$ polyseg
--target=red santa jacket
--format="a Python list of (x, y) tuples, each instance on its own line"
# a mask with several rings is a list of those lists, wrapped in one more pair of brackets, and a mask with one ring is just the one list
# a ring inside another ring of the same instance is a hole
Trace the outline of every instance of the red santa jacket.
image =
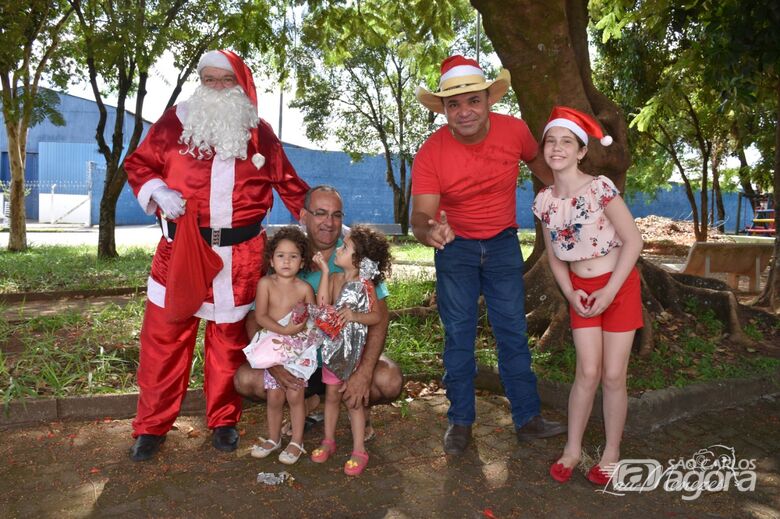
[[(200, 160), (181, 152), (187, 147), (179, 142), (183, 128), (181, 120), (186, 120), (186, 102), (170, 109), (152, 126), (143, 142), (124, 162), (128, 181), (146, 214), (157, 213), (157, 204), (149, 198), (155, 189), (164, 185), (182, 193), (185, 200), (197, 199), (199, 208), (198, 223), (200, 227), (223, 228), (244, 227), (261, 221), (273, 204), (272, 188), (276, 189), (288, 209), (297, 217), (302, 209), (308, 185), (299, 178), (284, 152), (280, 142), (266, 122), (261, 120), (258, 126), (259, 146), (249, 140), (246, 160), (213, 158), (209, 160)], [(209, 296), (195, 315), (218, 322), (235, 322), (245, 317), (254, 298), (261, 267), (264, 236), (260, 236), (230, 247), (212, 247), (223, 260), (224, 268), (215, 276)], [(166, 282), (170, 259), (171, 243), (164, 235), (156, 251), (148, 284), (148, 296), (152, 303), (164, 308)], [(251, 159), (257, 152), (262, 156), (262, 166), (258, 169)]]

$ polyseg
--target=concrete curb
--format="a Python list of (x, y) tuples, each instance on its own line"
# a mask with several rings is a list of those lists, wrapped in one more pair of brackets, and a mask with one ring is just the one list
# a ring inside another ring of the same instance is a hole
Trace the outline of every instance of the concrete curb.
[[(773, 374), (750, 378), (726, 379), (695, 384), (680, 388), (675, 387), (648, 391), (639, 397), (629, 397), (627, 421), (625, 428), (627, 432), (637, 434), (646, 434), (675, 421), (702, 413), (746, 404), (767, 396), (780, 396), (780, 369)], [(538, 390), (542, 402), (546, 405), (566, 412), (571, 384), (542, 380), (538, 380)], [(504, 393), (497, 370), (480, 366), (475, 382), (475, 387), (499, 394)], [(601, 391), (598, 391), (594, 403), (591, 419), (602, 419), (602, 408)]]
[(137, 286), (135, 287), (126, 287), (95, 289), (73, 290), (42, 292), (27, 292), (0, 294), (0, 304), (4, 304), (9, 305), (23, 302), (44, 301), (48, 301), (66, 299), (84, 299), (139, 294), (146, 294), (147, 286)]
[[(76, 420), (86, 420), (107, 418), (116, 419), (123, 419), (135, 417), (138, 393), (115, 394), (37, 399), (28, 399), (12, 402), (5, 408), (0, 411), (0, 427), (22, 425), (39, 422), (49, 422), (67, 419)], [(205, 398), (202, 389), (188, 390), (182, 405), (181, 415), (187, 415), (199, 414), (205, 411)]]
[[(771, 375), (742, 379), (727, 379), (696, 384), (681, 388), (669, 388), (645, 392), (641, 397), (629, 397), (626, 431), (630, 433), (643, 434), (649, 433), (669, 423), (705, 412), (747, 404), (766, 396), (780, 396), (780, 370)], [(28, 399), (13, 402), (0, 412), (0, 428), (40, 422), (49, 422), (67, 419), (76, 420), (86, 420), (106, 418), (119, 419), (135, 417), (138, 393), (115, 394), (41, 399)], [(546, 405), (563, 411), (567, 409), (570, 384), (543, 380), (538, 380), (538, 389), (542, 402)], [(503, 395), (504, 391), (497, 370), (480, 366), (475, 382), (476, 388)], [(182, 406), (181, 415), (202, 414), (205, 409), (205, 398), (202, 389), (188, 390)], [(600, 390), (596, 396), (591, 419), (602, 419)], [(405, 376), (406, 380), (421, 380), (431, 377)], [(245, 407), (252, 405), (250, 401), (245, 401)]]

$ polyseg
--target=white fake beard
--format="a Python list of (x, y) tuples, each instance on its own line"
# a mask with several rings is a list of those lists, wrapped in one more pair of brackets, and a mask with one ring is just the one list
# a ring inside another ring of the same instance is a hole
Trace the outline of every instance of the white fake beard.
[(216, 150), (216, 156), (221, 159), (237, 158), (243, 160), (247, 158), (247, 143), (250, 137), (250, 129), (256, 127), (259, 121), (256, 109), (239, 85), (229, 89), (218, 90), (200, 85), (187, 102), (188, 110), (187, 120), (183, 124), (183, 130), (179, 142), (188, 146), (181, 154), (189, 154), (199, 160), (211, 160)]

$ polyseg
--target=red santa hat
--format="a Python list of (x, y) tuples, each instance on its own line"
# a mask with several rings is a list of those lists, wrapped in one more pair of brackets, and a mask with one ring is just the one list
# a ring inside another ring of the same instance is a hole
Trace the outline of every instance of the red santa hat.
[[(257, 94), (251, 70), (238, 55), (229, 50), (213, 50), (204, 53), (199, 61), (197, 69), (199, 74), (204, 67), (214, 67), (233, 72), (236, 77), (237, 82), (256, 109), (258, 105)], [(265, 159), (259, 152), (254, 154), (251, 158), (252, 163), (259, 169), (265, 163)], [(255, 146), (256, 151), (260, 149), (259, 134), (257, 127), (250, 130), (251, 139)]]
[(588, 143), (588, 135), (597, 138), (603, 146), (607, 146), (611, 145), (613, 141), (612, 137), (603, 133), (601, 126), (592, 116), (569, 107), (561, 106), (555, 106), (552, 111), (548, 121), (544, 128), (543, 137), (551, 127), (561, 127), (566, 128), (573, 132), (586, 146)]
[(438, 113), (444, 113), (442, 98), (449, 97), (465, 93), (488, 90), (488, 101), (490, 106), (498, 101), (508, 90), (510, 83), (510, 73), (503, 68), (494, 81), (487, 81), (484, 72), (475, 60), (466, 58), (460, 55), (453, 55), (444, 60), (441, 65), (441, 73), (438, 92), (430, 92), (421, 85), (415, 91), (418, 101), (431, 111)]

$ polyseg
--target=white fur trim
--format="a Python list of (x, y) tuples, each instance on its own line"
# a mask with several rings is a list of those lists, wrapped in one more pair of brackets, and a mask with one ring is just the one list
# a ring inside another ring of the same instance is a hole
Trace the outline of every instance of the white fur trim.
[(569, 119), (561, 118), (550, 120), (544, 128), (543, 133), (543, 137), (551, 127), (562, 127), (566, 128), (570, 130), (578, 137), (582, 140), (585, 145), (589, 144), (588, 143), (588, 137), (585, 131), (578, 125)]
[(183, 101), (176, 105), (176, 114), (183, 127), (186, 124), (189, 112), (188, 109), (188, 101)]
[(229, 71), (234, 72), (229, 60), (223, 53), (217, 50), (213, 50), (205, 53), (200, 58), (197, 68), (197, 73), (200, 74), (201, 70), (206, 67), (213, 67)]
[(251, 160), (254, 166), (259, 170), (265, 163), (265, 158), (262, 154), (258, 153), (256, 153), (252, 156)]
[(481, 68), (470, 65), (459, 65), (452, 68), (440, 76), (440, 90), (442, 83), (451, 78), (473, 75), (478, 75), (484, 78), (484, 73)]
[(161, 308), (165, 308), (165, 301), (166, 287), (155, 280), (149, 275), (147, 283), (147, 296), (149, 301), (157, 306)]
[(232, 322), (224, 319), (229, 319), (230, 312), (235, 308), (233, 287), (232, 270), (232, 246), (224, 247), (211, 247), (220, 257), (223, 263), (223, 268), (212, 281), (214, 304), (215, 307), (213, 319), (217, 322)]
[(167, 187), (167, 184), (162, 179), (154, 178), (145, 183), (138, 192), (137, 199), (143, 211), (148, 215), (154, 214), (158, 206), (151, 198), (151, 194), (159, 187)]
[(245, 318), (251, 309), (251, 304), (244, 305), (217, 312), (213, 303), (204, 303), (194, 315), (200, 318), (215, 322), (218, 324), (237, 322)]
[[(214, 303), (206, 303), (205, 301), (193, 316), (216, 322), (219, 324), (237, 322), (243, 319), (251, 309), (251, 304), (236, 306), (231, 303), (230, 307), (221, 309), (217, 311)], [(165, 308), (165, 301), (166, 287), (156, 281), (150, 276), (147, 283), (147, 294), (149, 302), (161, 308)]]
[(231, 228), (233, 216), (233, 199), (235, 180), (235, 159), (222, 159), (214, 157), (211, 170), (209, 209), (210, 217), (210, 228)]

